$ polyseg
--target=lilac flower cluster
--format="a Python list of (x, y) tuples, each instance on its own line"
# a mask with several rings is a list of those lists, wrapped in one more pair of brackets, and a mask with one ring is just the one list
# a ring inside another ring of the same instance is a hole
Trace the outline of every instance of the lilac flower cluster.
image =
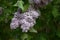
[(22, 30), (22, 32), (28, 32), (28, 29), (29, 31), (31, 27), (32, 28), (36, 23), (36, 18), (38, 18), (39, 14), (37, 11), (33, 10), (23, 13), (19, 13), (19, 12), (14, 13), (14, 17), (12, 19), (10, 26), (11, 29), (15, 29), (20, 26), (20, 27)]
[(53, 1), (54, 0), (29, 0), (29, 3), (34, 5), (34, 7), (37, 6), (35, 7), (40, 7), (44, 6)]

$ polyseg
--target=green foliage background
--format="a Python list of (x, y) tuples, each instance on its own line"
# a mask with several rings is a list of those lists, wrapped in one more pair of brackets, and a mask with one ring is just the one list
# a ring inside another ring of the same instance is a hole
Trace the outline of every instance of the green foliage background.
[[(46, 6), (42, 8), (40, 8), (41, 14), (41, 16), (35, 21), (37, 22), (35, 26), (34, 27), (37, 31), (38, 33), (29, 32), (25, 34), (28, 34), (29, 37), (25, 40), (60, 40), (60, 0), (52, 0), (54, 1), (50, 3)], [(26, 33), (22, 33), (21, 29), (19, 28), (18, 28), (15, 30), (11, 30), (10, 27), (10, 23), (13, 16), (13, 13), (17, 11), (17, 7), (12, 6), (18, 1), (16, 0), (0, 0), (0, 7), (4, 8), (3, 9), (3, 12), (0, 16), (0, 40), (21, 40), (24, 38), (21, 39), (21, 36), (24, 36), (22, 35)], [(24, 1), (25, 11), (28, 7), (28, 3), (29, 5), (28, 0), (22, 0)]]

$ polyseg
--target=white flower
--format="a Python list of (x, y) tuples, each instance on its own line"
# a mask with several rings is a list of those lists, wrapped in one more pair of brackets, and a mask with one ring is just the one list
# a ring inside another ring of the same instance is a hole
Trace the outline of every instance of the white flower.
[(30, 27), (29, 26), (21, 25), (21, 29), (26, 30), (24, 29), (29, 30)]
[(19, 25), (18, 23), (11, 23), (10, 26), (11, 29), (15, 29), (20, 26)]
[(31, 24), (30, 26), (30, 23), (27, 22), (23, 24), (22, 23), (21, 28), (23, 32), (27, 32), (30, 28)]
[(11, 29), (16, 29), (18, 25), (14, 24), (16, 23), (11, 23), (10, 26)]
[(38, 18), (39, 14), (37, 11), (30, 11), (30, 15), (34, 18)]
[(19, 19), (19, 24), (23, 24), (26, 23), (26, 20), (24, 19), (20, 20)]
[(35, 20), (31, 17), (33, 16), (28, 16), (24, 18), (26, 19), (25, 20), (30, 23), (33, 22), (35, 24), (36, 23)]
[(32, 28), (35, 24), (34, 23), (30, 23), (31, 26), (29, 27)]
[(30, 11), (24, 13), (24, 15), (28, 16), (32, 16), (34, 18), (38, 18), (39, 14), (38, 12), (34, 10), (30, 10)]
[(32, 16), (29, 16), (25, 17), (26, 21), (31, 22), (33, 20)]
[(25, 29), (25, 31), (23, 28), (22, 32), (27, 32), (29, 31)]
[(30, 23), (28, 22), (24, 22), (26, 23), (22, 24), (24, 27), (30, 27)]
[(30, 12), (28, 11), (29, 12), (25, 12), (24, 15), (29, 16), (30, 16)]
[(19, 22), (18, 24), (19, 21), (15, 18), (13, 18), (11, 23), (10, 26), (11, 29), (17, 29), (15, 28), (19, 27)]

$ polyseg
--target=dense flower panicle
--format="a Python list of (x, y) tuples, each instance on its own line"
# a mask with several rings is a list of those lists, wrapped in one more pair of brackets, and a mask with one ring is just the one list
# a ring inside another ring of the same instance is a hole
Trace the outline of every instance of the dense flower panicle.
[(29, 28), (31, 28), (36, 24), (36, 20), (38, 17), (39, 15), (40, 17), (40, 10), (39, 12), (38, 8), (46, 5), (53, 0), (29, 0), (29, 2), (30, 4), (27, 12), (22, 13), (22, 9), (21, 11), (19, 7), (17, 11), (17, 12), (14, 13), (14, 17), (12, 19), (10, 26), (11, 29), (17, 29), (15, 28), (20, 27), (22, 30), (22, 32), (29, 32), (27, 31), (31, 29)]
[[(36, 20), (35, 22), (36, 18), (38, 18), (39, 14), (37, 11), (33, 10), (20, 14), (19, 12), (15, 12), (14, 17), (12, 20), (12, 21), (10, 25), (11, 29), (17, 29), (15, 28), (19, 27), (20, 24), (20, 28), (22, 29), (22, 32), (29, 32), (27, 31), (31, 29), (29, 28), (31, 28), (36, 24)], [(34, 18), (35, 18), (35, 19), (34, 20)]]

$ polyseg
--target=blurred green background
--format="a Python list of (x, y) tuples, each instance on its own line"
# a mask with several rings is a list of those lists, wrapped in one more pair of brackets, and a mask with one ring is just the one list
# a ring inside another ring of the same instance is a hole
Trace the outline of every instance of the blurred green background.
[[(60, 40), (60, 0), (54, 0), (46, 6), (42, 8), (40, 8), (41, 16), (35, 21), (37, 22), (35, 26), (34, 27), (37, 31), (38, 33), (29, 32), (27, 33), (22, 33), (21, 29), (19, 28), (18, 28), (15, 30), (11, 30), (10, 28), (10, 24), (11, 20), (13, 17), (13, 13), (16, 12), (18, 7), (14, 7), (13, 5), (18, 1), (16, 0), (0, 0), (0, 7), (4, 8), (3, 9), (3, 12), (0, 16), (0, 40), (23, 40), (25, 36), (26, 37), (28, 37), (24, 40)], [(25, 9), (28, 8), (28, 3), (29, 5), (28, 0), (23, 0), (25, 7)], [(26, 36), (23, 35), (26, 34)]]

